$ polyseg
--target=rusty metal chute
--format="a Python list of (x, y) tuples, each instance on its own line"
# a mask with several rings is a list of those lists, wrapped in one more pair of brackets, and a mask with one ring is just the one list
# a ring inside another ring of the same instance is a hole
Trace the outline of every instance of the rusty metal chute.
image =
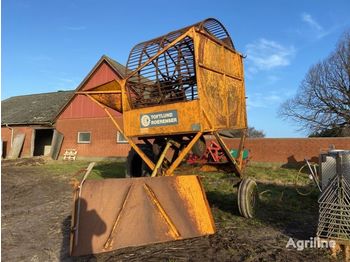
[(80, 214), (79, 229), (72, 234), (72, 254), (76, 256), (111, 251), (119, 248), (177, 240), (204, 235), (214, 234), (215, 227), (205, 195), (197, 176), (177, 176), (150, 178), (118, 179), (108, 179), (96, 181), (90, 180), (85, 181), (80, 198)]

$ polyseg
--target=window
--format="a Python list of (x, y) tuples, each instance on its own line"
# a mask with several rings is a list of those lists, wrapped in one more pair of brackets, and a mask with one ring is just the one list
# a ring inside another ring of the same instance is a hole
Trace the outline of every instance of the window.
[(119, 132), (117, 132), (117, 143), (128, 143), (128, 142), (124, 136)]
[(87, 143), (85, 144), (91, 143), (91, 132), (78, 132), (78, 143)]

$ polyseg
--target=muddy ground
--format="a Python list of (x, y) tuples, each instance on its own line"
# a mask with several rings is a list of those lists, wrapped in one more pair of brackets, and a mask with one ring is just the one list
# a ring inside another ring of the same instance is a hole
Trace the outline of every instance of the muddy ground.
[[(311, 249), (300, 251), (285, 248), (288, 238), (301, 239), (308, 239), (315, 235), (317, 219), (317, 206), (306, 207), (309, 210), (298, 209), (288, 206), (288, 194), (293, 194), (284, 187), (280, 203), (276, 206), (261, 202), (258, 214), (256, 219), (249, 220), (241, 218), (238, 214), (237, 209), (231, 202), (235, 200), (235, 196), (215, 189), (221, 187), (214, 185), (206, 186), (208, 198), (214, 215), (218, 233), (212, 236), (149, 246), (123, 249), (110, 253), (76, 258), (72, 258), (68, 256), (69, 244), (70, 216), (72, 200), (71, 189), (69, 182), (73, 172), (63, 175), (58, 170), (48, 171), (43, 160), (23, 162), (7, 161), (2, 163), (2, 257), (3, 261), (312, 261), (329, 261), (329, 250)], [(260, 191), (267, 191), (279, 190), (278, 185), (273, 189), (266, 184), (259, 184)]]

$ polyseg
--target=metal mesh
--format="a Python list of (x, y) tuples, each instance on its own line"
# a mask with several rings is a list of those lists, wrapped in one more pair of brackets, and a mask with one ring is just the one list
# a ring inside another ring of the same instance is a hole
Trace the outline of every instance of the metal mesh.
[(344, 153), (344, 155), (336, 158), (337, 160), (338, 169), (321, 195), (319, 199), (319, 221), (318, 225), (317, 236), (324, 238), (344, 240), (349, 242), (350, 238), (350, 181), (348, 177), (348, 155)]
[(220, 22), (214, 19), (207, 19), (199, 23), (186, 27), (149, 41), (138, 44), (131, 51), (127, 64), (127, 75), (129, 75), (126, 85), (129, 98), (132, 108), (138, 108), (184, 101), (190, 101), (198, 98), (198, 94), (195, 64), (195, 53), (193, 40), (188, 36), (178, 42), (160, 55), (157, 54), (175, 40), (186, 32), (192, 27), (206, 35), (215, 39), (219, 42), (234, 49), (232, 41), (226, 30)]
[[(154, 105), (197, 99), (198, 95), (194, 62), (194, 50), (192, 38), (187, 37), (174, 46), (170, 48), (164, 53), (153, 60), (144, 67), (136, 74), (129, 79), (127, 84), (130, 101), (134, 108), (144, 107)], [(157, 52), (159, 47), (155, 46), (152, 50), (146, 49), (139, 58), (143, 62), (145, 62), (155, 54), (148, 52)]]

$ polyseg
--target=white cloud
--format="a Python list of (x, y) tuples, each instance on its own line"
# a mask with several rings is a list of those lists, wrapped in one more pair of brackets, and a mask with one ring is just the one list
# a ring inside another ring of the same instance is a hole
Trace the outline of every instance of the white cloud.
[(335, 28), (331, 28), (327, 30), (324, 29), (315, 18), (313, 18), (311, 14), (305, 12), (301, 14), (301, 20), (308, 25), (313, 32), (317, 39), (320, 39), (326, 36), (331, 33), (334, 29)]
[(248, 73), (255, 73), (264, 70), (269, 70), (278, 67), (288, 66), (295, 53), (295, 48), (292, 46), (284, 46), (276, 42), (262, 38), (257, 41), (246, 46), (246, 50), (248, 65)]
[(304, 22), (306, 23), (312, 28), (318, 31), (323, 31), (323, 28), (310, 14), (306, 13), (302, 13), (301, 17)]
[(257, 92), (252, 93), (248, 94), (247, 105), (248, 109), (265, 108), (269, 108), (274, 107), (282, 102), (285, 96), (281, 94), (277, 94), (277, 93), (273, 91), (266, 94), (264, 92), (264, 94)]

